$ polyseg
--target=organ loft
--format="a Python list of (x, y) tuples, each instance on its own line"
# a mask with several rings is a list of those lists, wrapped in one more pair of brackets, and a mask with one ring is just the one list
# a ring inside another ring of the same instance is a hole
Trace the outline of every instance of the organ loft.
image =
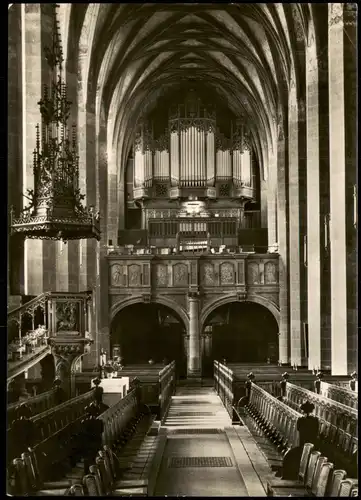
[(12, 496), (281, 496), (358, 497), (358, 354), (357, 247), (358, 225), (357, 135), (357, 3), (342, 3), (117, 3), (8, 3), (7, 238), (7, 323), (6, 494)]
[(231, 114), (218, 125), (216, 106), (202, 102), (197, 91), (191, 88), (186, 92), (182, 101), (169, 107), (167, 119), (159, 120), (155, 124), (151, 114), (141, 119), (135, 133), (132, 158), (128, 160), (127, 174), (127, 206), (131, 215), (132, 209), (141, 213), (140, 222), (141, 228), (148, 231), (148, 237), (156, 243), (162, 236), (174, 248), (185, 250), (206, 248), (212, 244), (219, 246), (225, 242), (233, 246), (237, 245), (237, 235), (240, 221), (248, 217), (244, 207), (255, 207), (259, 198), (259, 180), (257, 176), (256, 156), (253, 151), (252, 133), (246, 120), (235, 119)]

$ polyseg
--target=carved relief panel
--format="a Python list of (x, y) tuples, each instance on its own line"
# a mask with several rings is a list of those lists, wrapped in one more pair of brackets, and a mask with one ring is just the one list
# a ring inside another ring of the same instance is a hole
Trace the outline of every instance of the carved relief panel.
[(176, 286), (187, 286), (188, 284), (188, 267), (186, 264), (180, 263), (176, 263), (178, 264), (173, 265), (172, 269), (173, 279), (173, 285)]
[(233, 263), (225, 262), (220, 265), (220, 279), (221, 285), (225, 285), (234, 284), (235, 282), (235, 269)]
[(156, 264), (155, 269), (155, 276), (156, 286), (167, 286), (168, 284), (168, 272), (167, 265), (161, 264)]
[(80, 309), (81, 305), (79, 301), (74, 302), (70, 301), (57, 301), (55, 305), (56, 319), (56, 333), (77, 334), (80, 330)]
[(278, 276), (277, 267), (275, 263), (273, 262), (267, 262), (264, 267), (265, 283), (266, 284), (274, 284), (278, 283)]
[(141, 266), (139, 265), (133, 264), (128, 266), (128, 279), (129, 287), (134, 287), (141, 286)]
[(217, 284), (216, 282), (214, 266), (212, 263), (206, 262), (205, 262), (202, 267), (202, 282), (203, 286), (214, 286)]
[(247, 268), (247, 278), (248, 284), (253, 285), (261, 284), (260, 283), (260, 278), (259, 267), (258, 263), (254, 262), (249, 262)]
[(110, 282), (111, 286), (115, 286), (116, 287), (125, 285), (124, 280), (124, 266), (119, 264), (115, 264), (111, 266), (110, 275)]

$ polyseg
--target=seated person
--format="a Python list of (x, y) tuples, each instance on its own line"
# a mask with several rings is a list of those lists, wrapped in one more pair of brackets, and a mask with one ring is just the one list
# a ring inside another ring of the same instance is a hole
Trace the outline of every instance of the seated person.
[(306, 401), (300, 407), (301, 411), (304, 415), (297, 420), (297, 429), (299, 433), (299, 447), (303, 448), (305, 443), (311, 443), (317, 446), (319, 429), (319, 421), (317, 417), (311, 414), (315, 408), (313, 403)]
[(94, 401), (88, 406), (90, 406), (90, 410), (93, 414), (97, 413), (96, 417), (105, 411), (109, 408), (109, 406), (102, 402), (103, 393), (104, 389), (103, 388), (99, 386), (95, 388), (94, 393)]

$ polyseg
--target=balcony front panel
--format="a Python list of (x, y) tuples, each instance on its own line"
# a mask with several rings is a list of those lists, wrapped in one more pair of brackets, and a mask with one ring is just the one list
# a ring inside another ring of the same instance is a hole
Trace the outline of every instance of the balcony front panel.
[(193, 286), (213, 293), (218, 289), (229, 291), (243, 289), (255, 294), (261, 290), (274, 293), (278, 292), (278, 254), (223, 254), (215, 255), (207, 254), (187, 256), (183, 254), (169, 255), (124, 255), (113, 253), (108, 256), (109, 265), (110, 294), (124, 293), (126, 290), (134, 292), (138, 290), (150, 289), (162, 291), (168, 289), (186, 290)]

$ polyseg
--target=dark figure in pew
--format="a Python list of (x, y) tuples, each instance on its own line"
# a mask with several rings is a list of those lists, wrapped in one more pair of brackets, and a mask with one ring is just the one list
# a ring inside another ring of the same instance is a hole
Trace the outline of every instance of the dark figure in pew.
[(62, 383), (60, 379), (58, 378), (56, 378), (53, 383), (53, 388), (55, 391), (55, 405), (59, 405), (65, 402), (67, 398), (66, 399), (66, 394), (63, 388), (61, 387)]
[(320, 371), (318, 371), (316, 375), (317, 378), (316, 379), (314, 383), (314, 387), (315, 393), (320, 394), (321, 388), (321, 383), (322, 379), (324, 376), (322, 372)]
[(297, 420), (297, 429), (299, 433), (299, 446), (302, 450), (305, 443), (313, 443), (316, 448), (318, 443), (319, 425), (319, 421), (317, 417), (311, 414), (315, 407), (311, 402), (307, 401), (300, 406), (301, 411), (304, 415)]
[(19, 399), (20, 393), (20, 389), (19, 385), (16, 380), (13, 379), (9, 384), (7, 395), (7, 403), (10, 404), (17, 402)]
[(299, 433), (299, 445), (296, 447), (291, 449), (284, 455), (282, 469), (282, 479), (297, 479), (303, 447), (305, 443), (310, 443), (314, 444), (316, 449), (318, 446), (318, 437), (319, 427), (318, 418), (310, 414), (314, 411), (314, 406), (311, 402), (307, 401), (300, 406), (300, 410), (304, 415), (297, 420), (297, 429)]
[(102, 420), (97, 418), (94, 414), (92, 414), (94, 406), (91, 409), (91, 404), (88, 408), (88, 413), (86, 417), (82, 422), (82, 424), (84, 427), (83, 435), (84, 465), (84, 474), (88, 474), (90, 466), (95, 464), (95, 460), (98, 452), (102, 447), (102, 436), (104, 429), (104, 425)]
[(94, 401), (92, 404), (96, 407), (99, 412), (98, 415), (99, 415), (105, 411), (110, 407), (104, 403), (102, 401), (104, 390), (102, 387), (98, 386), (94, 389)]
[(349, 386), (350, 390), (354, 391), (358, 391), (358, 384), (357, 377), (357, 373), (354, 371), (350, 376), (352, 377), (350, 381), (349, 382)]
[(22, 453), (27, 451), (29, 447), (33, 447), (37, 440), (38, 435), (36, 426), (31, 419), (31, 409), (25, 404), (21, 404), (15, 411), (15, 418), (12, 423), (10, 429), (10, 433), (8, 447), (10, 459), (20, 457)]
[(255, 380), (255, 376), (252, 371), (247, 375), (247, 379), (249, 379), (245, 382), (246, 392), (246, 397), (249, 398), (251, 393), (252, 382)]

